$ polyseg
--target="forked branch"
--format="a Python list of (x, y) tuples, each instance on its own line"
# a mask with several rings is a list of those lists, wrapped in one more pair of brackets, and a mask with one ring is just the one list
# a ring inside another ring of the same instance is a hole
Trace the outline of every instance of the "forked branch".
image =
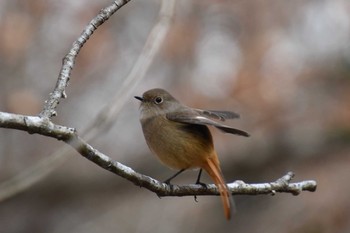
[[(63, 64), (55, 87), (45, 104), (41, 113), (37, 116), (29, 116), (0, 112), (0, 128), (15, 129), (25, 131), (31, 134), (38, 134), (54, 138), (65, 142), (71, 146), (83, 156), (101, 167), (130, 181), (138, 186), (146, 188), (160, 196), (188, 196), (211, 195), (220, 195), (215, 185), (210, 184), (205, 187), (198, 185), (172, 185), (170, 186), (148, 176), (141, 174), (126, 166), (118, 162), (112, 160), (107, 156), (95, 149), (80, 137), (74, 128), (58, 125), (53, 123), (50, 118), (56, 115), (56, 108), (61, 98), (66, 98), (65, 90), (68, 84), (71, 72), (74, 66), (75, 60), (80, 50), (96, 29), (120, 8), (131, 0), (115, 0), (113, 4), (105, 8), (92, 20), (79, 37), (73, 44), (70, 50), (63, 60)], [(128, 77), (123, 87), (113, 99), (120, 100), (119, 96), (125, 96), (124, 91), (130, 89), (129, 86), (135, 86), (140, 79), (145, 73), (165, 37), (165, 35), (168, 30), (172, 14), (168, 14), (165, 12), (172, 12), (174, 7), (174, 0), (163, 0), (160, 12), (160, 20), (155, 26), (145, 46), (145, 50), (141, 55), (131, 73)], [(291, 193), (296, 195), (303, 191), (315, 191), (317, 185), (315, 181), (311, 180), (303, 181), (295, 183), (290, 183), (294, 173), (289, 172), (284, 176), (276, 181), (268, 183), (252, 184), (247, 184), (242, 181), (238, 181), (228, 184), (230, 191), (234, 194), (256, 195), (261, 194), (274, 194), (277, 192)], [(0, 185), (0, 201), (9, 197), (29, 186), (33, 180), (37, 180), (38, 174), (32, 176), (30, 181), (22, 186), (16, 185), (10, 182), (5, 182)], [(117, 101), (112, 101), (118, 103), (108, 107), (100, 118), (107, 119), (112, 119), (118, 112), (122, 104)], [(50, 164), (57, 163), (58, 159), (52, 158), (62, 158), (66, 150), (63, 154), (51, 157), (49, 162), (40, 167), (48, 167)], [(93, 124), (89, 132), (86, 136), (88, 139), (92, 139), (96, 133), (97, 124)], [(19, 179), (26, 179), (26, 173)], [(157, 44), (151, 47), (152, 42)], [(48, 169), (45, 174), (49, 173)]]

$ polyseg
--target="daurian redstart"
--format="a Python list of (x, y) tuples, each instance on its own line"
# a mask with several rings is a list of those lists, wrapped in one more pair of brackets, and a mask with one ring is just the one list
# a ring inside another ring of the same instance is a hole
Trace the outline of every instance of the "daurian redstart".
[[(183, 105), (166, 91), (162, 89), (156, 88), (145, 92), (142, 97), (136, 96), (134, 97), (141, 101), (140, 110), (140, 120), (146, 141), (151, 151), (167, 166), (180, 171), (166, 181), (169, 185), (171, 179), (186, 169), (200, 168), (205, 170), (213, 180), (218, 187), (223, 204), (226, 218), (230, 220), (231, 212), (230, 193), (222, 174), (217, 154), (214, 149), (212, 136), (207, 126), (213, 126), (224, 132), (238, 135), (248, 137), (248, 133), (220, 123), (214, 120), (223, 121), (240, 117), (235, 113), (227, 111), (218, 111), (194, 109)], [(200, 183), (200, 175), (196, 183)]]

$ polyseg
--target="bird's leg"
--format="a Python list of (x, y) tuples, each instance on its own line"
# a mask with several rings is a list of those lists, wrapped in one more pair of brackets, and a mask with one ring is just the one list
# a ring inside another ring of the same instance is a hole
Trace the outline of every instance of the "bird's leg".
[(195, 184), (198, 184), (206, 188), (208, 186), (206, 184), (200, 181), (201, 176), (202, 172), (202, 169), (199, 170), (201, 171), (199, 171), (197, 179)]
[[(199, 170), (201, 171), (199, 171), (197, 179), (195, 184), (198, 184), (204, 187), (205, 188), (207, 188), (207, 185), (204, 183), (200, 181), (201, 176), (202, 172), (202, 169)], [(195, 194), (194, 198), (195, 202), (198, 202), (197, 197)]]
[(170, 181), (180, 174), (184, 171), (186, 170), (184, 169), (182, 169), (177, 172), (172, 176), (164, 181), (163, 183), (167, 183), (165, 184), (170, 185)]

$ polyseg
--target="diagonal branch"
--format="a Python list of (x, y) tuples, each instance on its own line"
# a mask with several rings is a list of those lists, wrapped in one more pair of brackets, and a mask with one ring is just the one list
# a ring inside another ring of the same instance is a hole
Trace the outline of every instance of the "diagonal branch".
[[(188, 196), (211, 195), (220, 195), (219, 191), (213, 183), (205, 186), (195, 184), (191, 185), (169, 185), (135, 171), (129, 167), (115, 161), (113, 161), (107, 156), (95, 149), (75, 134), (74, 140), (68, 143), (72, 146), (83, 156), (101, 167), (126, 179), (138, 186), (143, 187), (155, 193), (159, 196)], [(227, 184), (232, 194), (251, 195), (266, 194), (270, 194), (274, 195), (277, 192), (292, 193), (293, 195), (297, 195), (304, 191), (315, 192), (317, 185), (316, 181), (310, 180), (294, 183), (290, 183), (295, 174), (289, 171), (287, 174), (276, 181), (271, 183), (247, 184), (242, 181), (238, 181)]]

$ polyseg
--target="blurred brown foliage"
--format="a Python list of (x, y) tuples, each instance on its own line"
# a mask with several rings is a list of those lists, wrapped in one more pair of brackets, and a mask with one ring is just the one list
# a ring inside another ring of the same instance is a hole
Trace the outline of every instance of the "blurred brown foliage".
[[(212, 130), (226, 179), (230, 181), (241, 179), (247, 182), (273, 181), (290, 170), (295, 172), (298, 180), (314, 179), (319, 183), (316, 193), (303, 193), (297, 197), (286, 195), (249, 197), (241, 196), (236, 198), (237, 212), (230, 223), (223, 218), (219, 197), (200, 197), (197, 204), (190, 198), (159, 198), (148, 190), (141, 189), (103, 170), (80, 156), (73, 157), (48, 177), (25, 192), (0, 204), (0, 220), (1, 232), (210, 232), (218, 231), (247, 232), (321, 232), (330, 233), (350, 231), (350, 207), (347, 195), (349, 191), (350, 163), (350, 4), (348, 0), (316, 1), (311, 0), (281, 1), (217, 1), (179, 0), (177, 4), (176, 18), (161, 53), (154, 62), (151, 69), (135, 95), (154, 87), (163, 87), (187, 105), (200, 108), (231, 110), (241, 113), (241, 119), (230, 123), (251, 133), (251, 138), (238, 138)], [(25, 114), (37, 114), (48, 94), (54, 87), (62, 59), (72, 42), (97, 11), (111, 2), (104, 0), (82, 1), (2, 0), (0, 6), (0, 110)], [(91, 37), (79, 56), (67, 91), (68, 99), (61, 101), (55, 122), (82, 130), (89, 123), (117, 89), (137, 58), (149, 31), (157, 19), (159, 1), (132, 1), (118, 12)], [(92, 143), (96, 148), (142, 173), (163, 180), (173, 173), (162, 165), (151, 155), (144, 141), (138, 120), (138, 103), (131, 98), (112, 128)], [(5, 181), (60, 148), (61, 143), (48, 138), (10, 130), (0, 129), (0, 181)], [(197, 174), (189, 171), (174, 182), (193, 183)]]

